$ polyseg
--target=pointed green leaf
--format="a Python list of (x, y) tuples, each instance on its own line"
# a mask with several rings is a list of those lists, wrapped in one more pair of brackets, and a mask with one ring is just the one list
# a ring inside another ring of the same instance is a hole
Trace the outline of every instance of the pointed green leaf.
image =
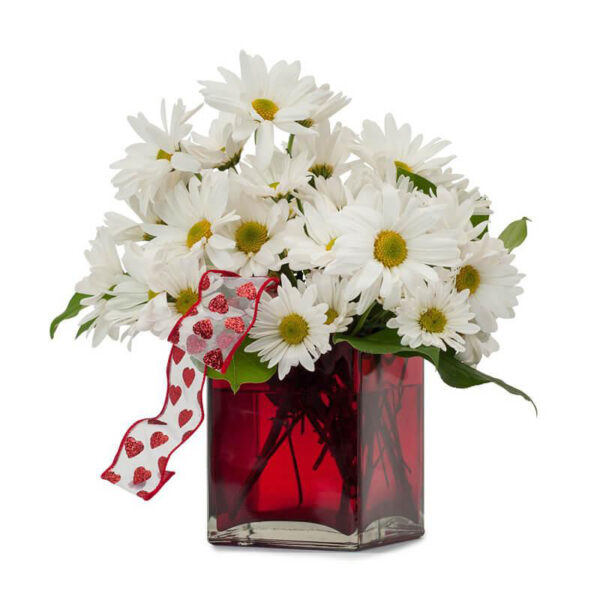
[(521, 396), (533, 404), (537, 415), (537, 409), (531, 398), (527, 394), (497, 378), (485, 374), (461, 362), (450, 351), (442, 352), (437, 347), (421, 346), (415, 349), (401, 345), (399, 336), (394, 330), (387, 328), (370, 335), (361, 337), (344, 334), (336, 334), (333, 339), (334, 343), (346, 342), (361, 352), (372, 354), (394, 354), (400, 356), (419, 356), (427, 360), (435, 366), (443, 381), (452, 387), (465, 388), (486, 383), (494, 383), (509, 392)]
[(386, 328), (369, 335), (360, 337), (344, 333), (335, 334), (333, 339), (334, 343), (346, 341), (359, 351), (372, 354), (392, 354), (401, 349), (400, 339), (396, 332), (390, 328)]
[(526, 217), (520, 219), (509, 224), (500, 235), (498, 239), (502, 240), (505, 246), (509, 252), (523, 243), (527, 236), (527, 222), (531, 220)]
[[(222, 373), (211, 368), (207, 368), (207, 376), (213, 379), (228, 380), (234, 393), (237, 393), (241, 385), (245, 383), (262, 383), (267, 381), (275, 374), (277, 367), (268, 368), (267, 363), (260, 360), (257, 353), (251, 353), (245, 352), (245, 348), (251, 342), (247, 337), (235, 352), (226, 372)], [(194, 358), (192, 360), (198, 369), (203, 370), (205, 365), (199, 360)]]
[(79, 328), (76, 334), (76, 339), (82, 335), (85, 332), (95, 323), (96, 319), (97, 318), (94, 318), (82, 324)]
[(408, 357), (417, 356), (425, 359), (437, 367), (441, 353), (440, 348), (429, 346), (421, 346), (416, 348), (402, 347), (402, 349), (394, 353), (395, 355), (399, 356)]
[(424, 358), (437, 365), (439, 357), (439, 349), (434, 347), (429, 347), (423, 346), (416, 348), (412, 348), (402, 345), (396, 331), (390, 328), (386, 328), (369, 335), (360, 337), (342, 333), (336, 334), (333, 339), (334, 343), (346, 342), (359, 351), (370, 354), (395, 354), (399, 356), (419, 356)]
[(481, 239), (485, 234), (488, 230), (489, 224), (489, 215), (473, 215), (470, 220), (473, 227), (475, 227), (486, 220), (488, 222), (488, 226), (479, 234), (478, 239)]
[(396, 169), (396, 174), (397, 178), (400, 176), (404, 176), (409, 178), (415, 187), (428, 195), (431, 191), (435, 194), (437, 191), (436, 185), (432, 183), (425, 178), (419, 175), (401, 167), (397, 166)]
[(78, 315), (81, 310), (88, 307), (82, 305), (81, 301), (90, 296), (88, 295), (79, 293), (75, 293), (70, 300), (65, 310), (53, 320), (50, 326), (50, 337), (53, 338), (57, 328), (63, 320), (70, 319)]
[(537, 415), (537, 408), (531, 397), (524, 392), (510, 385), (499, 379), (483, 373), (472, 367), (463, 363), (454, 356), (446, 352), (441, 352), (439, 356), (439, 363), (437, 367), (439, 374), (444, 382), (453, 387), (462, 388), (466, 388), (487, 383), (494, 383), (512, 394), (518, 395), (531, 402)]

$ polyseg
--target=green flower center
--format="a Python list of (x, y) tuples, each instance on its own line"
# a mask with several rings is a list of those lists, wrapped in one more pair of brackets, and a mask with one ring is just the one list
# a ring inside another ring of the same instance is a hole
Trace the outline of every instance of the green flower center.
[(407, 256), (407, 250), (406, 243), (401, 235), (394, 231), (384, 230), (379, 233), (374, 244), (374, 257), (385, 266), (389, 268), (397, 266), (404, 262)]
[(394, 161), (395, 166), (400, 169), (402, 169), (405, 171), (412, 172), (412, 168), (406, 163), (401, 161)]
[(205, 237), (208, 241), (212, 234), (210, 221), (203, 219), (202, 220), (194, 224), (190, 229), (188, 233), (187, 240), (187, 247), (190, 248), (196, 243)]
[(465, 265), (460, 270), (456, 277), (455, 283), (455, 287), (458, 292), (468, 289), (470, 294), (474, 294), (480, 285), (480, 275), (477, 269), (476, 269), (470, 265)]
[(268, 240), (268, 231), (266, 226), (259, 222), (255, 221), (248, 221), (241, 224), (237, 229), (235, 233), (235, 237), (237, 248), (241, 251), (247, 254), (258, 252), (266, 241)]
[(279, 109), (278, 105), (271, 100), (263, 98), (259, 98), (252, 101), (252, 106), (257, 113), (265, 120), (273, 120), (275, 116)]
[(190, 308), (198, 301), (198, 295), (196, 291), (190, 288), (181, 291), (179, 295), (175, 301), (175, 307), (178, 313), (185, 315)]
[(325, 324), (328, 325), (332, 323), (338, 318), (339, 314), (335, 309), (331, 308), (329, 308), (326, 312), (326, 320)]
[(316, 176), (321, 176), (325, 179), (332, 177), (335, 168), (331, 165), (326, 163), (320, 164), (315, 164), (308, 170)]
[(148, 297), (148, 301), (150, 301), (157, 296), (158, 296), (159, 293), (152, 290), (148, 290), (147, 297)]
[(430, 308), (421, 314), (418, 322), (422, 330), (432, 333), (442, 333), (444, 330), (447, 323), (447, 319), (443, 312), (442, 312), (436, 308)]
[(299, 345), (307, 336), (309, 331), (308, 324), (303, 317), (296, 313), (291, 313), (282, 319), (279, 325), (279, 332), (283, 340), (290, 345)]
[(164, 159), (170, 161), (173, 155), (161, 149), (157, 152), (156, 158), (157, 160)]
[(274, 181), (267, 186), (271, 188), (275, 191), (280, 184), (280, 182), (279, 181)]
[(299, 123), (298, 124), (306, 128), (310, 128), (314, 125), (314, 121), (311, 119), (309, 118), (301, 120), (295, 122)]

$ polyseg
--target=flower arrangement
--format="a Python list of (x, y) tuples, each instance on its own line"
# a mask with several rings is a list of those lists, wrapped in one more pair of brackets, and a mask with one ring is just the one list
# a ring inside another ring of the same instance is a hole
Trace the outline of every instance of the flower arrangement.
[(318, 358), (343, 341), (366, 353), (420, 356), (433, 363), (445, 382), (458, 388), (493, 382), (530, 400), (523, 392), (475, 369), (481, 358), (499, 349), (494, 336), (500, 319), (513, 318), (522, 276), (513, 265), (513, 251), (527, 235), (526, 217), (509, 224), (498, 237), (491, 236), (491, 201), (448, 166), (452, 156), (439, 156), (449, 143), (437, 138), (427, 142), (387, 114), (383, 126), (366, 120), (359, 135), (339, 123), (332, 126), (330, 120), (350, 100), (300, 73), (300, 63), (278, 62), (269, 70), (262, 58), (240, 53), (240, 75), (221, 68), (222, 82), (201, 81), (205, 104), (220, 111), (206, 135), (194, 133), (190, 121), (200, 107), (188, 111), (180, 99), (168, 113), (163, 100), (160, 125), (153, 124), (142, 114), (128, 119), (140, 140), (127, 148), (125, 157), (114, 163), (116, 196), (129, 209), (130, 217), (110, 211), (86, 255), (91, 272), (78, 283), (66, 310), (51, 323), (51, 337), (61, 321), (85, 312), (76, 335), (91, 335), (94, 346), (106, 338), (131, 340), (144, 330), (167, 339), (177, 323), (197, 303), (202, 273), (215, 268), (248, 277), (273, 276), (280, 281), (275, 292), (264, 295), (248, 339), (235, 351), (236, 368), (223, 373), (206, 359), (208, 377), (227, 379), (235, 390), (244, 383), (286, 377), (294, 366), (313, 371)]

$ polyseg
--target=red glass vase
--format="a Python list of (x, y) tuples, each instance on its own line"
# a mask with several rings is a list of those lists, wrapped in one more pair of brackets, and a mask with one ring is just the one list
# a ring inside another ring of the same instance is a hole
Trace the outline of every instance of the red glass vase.
[(294, 368), (282, 382), (276, 376), (264, 384), (243, 384), (235, 395), (226, 381), (211, 380), (208, 387), (209, 475), (209, 504), (208, 537), (211, 543), (217, 544), (342, 549), (353, 550), (416, 538), (423, 534), (423, 359), (361, 353), (343, 342), (320, 358), (313, 373), (300, 368)]

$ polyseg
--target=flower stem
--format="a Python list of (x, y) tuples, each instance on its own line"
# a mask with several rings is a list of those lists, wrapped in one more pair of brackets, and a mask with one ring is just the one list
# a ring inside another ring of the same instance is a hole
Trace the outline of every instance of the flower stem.
[(294, 134), (290, 134), (288, 141), (287, 148), (287, 152), (290, 157), (291, 155), (295, 136)]
[(292, 285), (293, 287), (297, 287), (297, 279), (293, 272), (288, 264), (285, 264), (281, 266), (281, 273), (285, 275), (288, 279)]
[(376, 301), (373, 302), (365, 311), (360, 317), (350, 335), (354, 336), (358, 334), (358, 333), (363, 327), (371, 311), (376, 305)]

